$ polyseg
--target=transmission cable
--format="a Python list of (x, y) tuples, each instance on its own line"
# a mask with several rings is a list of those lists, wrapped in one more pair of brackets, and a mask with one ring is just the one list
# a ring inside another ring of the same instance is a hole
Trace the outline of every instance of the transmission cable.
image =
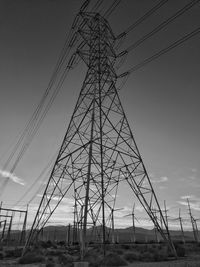
[(114, 0), (112, 4), (111, 5), (104, 14), (103, 17), (108, 18), (111, 14), (116, 8), (119, 4), (120, 4), (121, 0)]
[(91, 10), (93, 12), (97, 12), (97, 11), (102, 4), (104, 0), (97, 0), (96, 4), (95, 4)]
[(66, 69), (61, 78), (48, 103), (40, 117), (29, 134), (25, 143), (24, 143), (20, 152), (12, 167), (11, 172), (11, 173), (14, 172), (15, 169), (17, 165), (28, 148), (33, 139), (41, 125), (48, 112), (54, 101), (59, 92), (66, 77), (70, 70), (70, 68)]
[[(14, 205), (17, 206), (21, 201), (22, 203), (22, 201), (33, 188), (36, 184), (41, 180), (41, 182), (41, 184), (39, 188), (40, 188), (46, 178), (45, 176), (43, 180), (42, 178), (42, 180), (40, 179), (43, 177), (46, 172), (49, 168), (50, 169), (51, 166), (55, 159), (55, 156), (58, 154), (56, 153), (52, 158), (41, 172), (37, 178), (28, 188), (20, 198)], [(29, 202), (30, 204), (30, 201)]]
[(184, 6), (184, 7), (179, 10), (174, 14), (166, 20), (164, 21), (160, 24), (154, 29), (150, 32), (145, 35), (133, 44), (129, 46), (126, 50), (119, 54), (123, 55), (129, 52), (137, 47), (146, 40), (151, 37), (156, 33), (158, 32), (165, 27), (170, 23), (187, 11), (200, 1), (200, 0), (194, 0), (192, 1)]
[(145, 20), (161, 7), (169, 1), (167, 0), (161, 0), (160, 2), (148, 11), (141, 17), (137, 20), (131, 25), (123, 32), (116, 37), (116, 39), (122, 38), (124, 36), (131, 31), (137, 26)]
[(158, 58), (164, 54), (170, 51), (183, 43), (193, 37), (199, 33), (200, 33), (200, 27), (198, 27), (198, 28), (189, 33), (176, 41), (172, 43), (172, 44), (156, 53), (150, 57), (144, 60), (138, 64), (129, 69), (127, 72), (123, 73), (117, 77), (119, 78), (123, 77), (132, 73), (146, 65), (154, 60)]
[[(26, 129), (26, 134), (22, 136), (25, 137), (25, 139), (24, 143), (23, 143), (18, 155), (13, 164), (11, 168), (10, 173), (13, 173), (17, 166), (19, 162), (28, 148), (33, 139), (42, 123), (49, 110), (55, 99), (70, 69), (69, 67), (66, 72), (66, 70), (65, 70), (57, 86), (50, 99), (48, 103), (40, 117), (39, 116), (41, 112), (39, 113), (37, 117), (38, 121), (37, 122), (35, 117), (35, 119), (30, 127)], [(0, 189), (0, 197), (9, 181), (9, 178), (6, 178), (2, 185)], [(6, 164), (4, 165), (4, 169), (6, 165), (7, 166), (8, 163), (6, 161)], [(22, 137), (21, 139), (20, 137), (20, 141), (23, 141)], [(12, 151), (12, 155), (14, 156), (14, 154)], [(19, 143), (20, 142), (16, 143), (19, 144)]]
[(29, 121), (22, 132), (19, 138), (7, 160), (5, 164), (4, 165), (4, 169), (6, 169), (14, 156), (19, 147), (23, 141), (28, 132), (31, 127), (33, 127), (34, 123), (38, 118), (43, 107), (45, 103), (45, 101), (49, 94), (51, 90), (60, 69), (63, 64), (64, 58), (66, 58), (70, 50), (66, 51), (66, 45), (67, 41), (66, 41), (64, 46), (59, 57), (59, 59), (54, 70), (51, 78), (46, 90), (45, 91), (39, 103), (31, 117)]
[[(21, 148), (19, 153), (11, 168), (11, 173), (13, 173), (19, 162), (33, 139), (34, 136), (38, 130), (43, 120), (52, 104), (60, 89), (63, 83), (66, 76), (71, 67), (69, 62), (67, 69), (68, 71), (64, 70), (64, 72), (61, 76), (61, 78), (46, 107), (41, 116), (40, 115), (45, 104), (45, 102), (51, 90), (66, 59), (69, 53), (74, 42), (75, 38), (71, 37), (73, 32), (76, 27), (76, 23), (78, 22), (77, 15), (74, 21), (69, 34), (68, 35), (63, 48), (60, 54), (59, 59), (49, 83), (46, 90), (42, 97), (42, 98), (37, 107), (26, 126), (13, 149), (6, 162), (4, 165), (4, 169), (6, 169), (11, 161), (15, 155), (21, 144), (22, 144), (22, 148)], [(3, 183), (0, 189), (0, 197), (9, 181), (9, 177), (7, 177)], [(24, 142), (24, 144), (21, 143)]]

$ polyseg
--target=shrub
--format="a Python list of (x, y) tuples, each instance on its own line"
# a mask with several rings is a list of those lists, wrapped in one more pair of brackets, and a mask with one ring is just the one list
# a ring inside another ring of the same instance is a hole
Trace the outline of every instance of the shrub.
[(148, 251), (146, 251), (142, 253), (141, 256), (141, 260), (144, 261), (153, 261), (154, 259), (154, 254)]
[(44, 256), (40, 255), (37, 254), (39, 253), (30, 252), (26, 254), (20, 258), (18, 262), (21, 264), (26, 264), (33, 263), (44, 262), (45, 260)]
[(131, 246), (126, 244), (124, 244), (123, 243), (122, 248), (126, 250), (130, 249)]
[(22, 249), (16, 248), (17, 249), (7, 250), (5, 252), (5, 257), (12, 257), (16, 258), (21, 256), (22, 252)]
[(4, 255), (1, 251), (0, 253), (0, 259), (1, 261), (4, 257)]
[(143, 253), (147, 251), (148, 250), (148, 246), (146, 245), (140, 245), (136, 247), (136, 250), (140, 252), (141, 253)]
[(63, 250), (56, 249), (58, 250), (54, 249), (47, 249), (46, 254), (46, 255), (53, 256), (58, 256), (65, 253), (64, 252)]
[(164, 251), (159, 251), (155, 250), (153, 254), (153, 257), (154, 261), (162, 261), (167, 260), (168, 257), (166, 252)]
[(128, 253), (124, 255), (125, 260), (127, 260), (127, 261), (132, 263), (132, 262), (140, 260), (141, 255), (140, 254), (139, 252), (131, 252), (133, 253)]
[(47, 262), (46, 265), (46, 267), (55, 267), (55, 263), (53, 262)]
[(101, 265), (106, 266), (126, 266), (127, 264), (128, 263), (124, 260), (118, 255), (114, 253), (109, 253), (111, 254), (106, 255), (104, 259), (102, 260)]
[(184, 257), (185, 255), (185, 248), (183, 246), (179, 245), (177, 246), (176, 247), (177, 256), (179, 257)]
[(39, 243), (34, 246), (36, 246), (44, 248), (57, 248), (56, 244), (55, 244), (50, 240), (46, 241), (42, 241), (38, 242)]
[(113, 250), (113, 252), (119, 255), (123, 255), (124, 251), (121, 249), (116, 248), (116, 249)]
[(63, 264), (71, 264), (74, 260), (72, 256), (68, 254), (63, 254), (59, 255), (59, 259), (58, 257), (60, 263)]
[(48, 258), (46, 263), (46, 267), (55, 267), (55, 264), (53, 258)]

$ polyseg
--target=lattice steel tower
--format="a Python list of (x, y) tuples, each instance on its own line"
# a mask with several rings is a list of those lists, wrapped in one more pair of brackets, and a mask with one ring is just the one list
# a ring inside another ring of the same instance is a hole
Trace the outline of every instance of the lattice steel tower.
[[(82, 244), (85, 245), (88, 225), (101, 225), (102, 241), (104, 244), (106, 240), (106, 229), (108, 218), (113, 211), (115, 203), (115, 199), (118, 188), (123, 181), (127, 183), (144, 208), (157, 229), (163, 238), (174, 251), (167, 226), (151, 183), (135, 141), (125, 114), (116, 88), (117, 76), (115, 70), (115, 62), (116, 58), (115, 45), (115, 37), (108, 23), (103, 17), (98, 14), (92, 13), (80, 13), (79, 16), (80, 21), (77, 33), (82, 40), (81, 44), (77, 50), (77, 53), (86, 64), (88, 68), (85, 79), (66, 133), (57, 158), (41, 201), (29, 236), (26, 245), (25, 249), (35, 240), (39, 232), (49, 219), (52, 214), (64, 197), (72, 194), (76, 201), (75, 210), (75, 214), (77, 223), (82, 223)], [(155, 215), (155, 209), (159, 213), (160, 217)], [(164, 224), (164, 228), (160, 227)]]

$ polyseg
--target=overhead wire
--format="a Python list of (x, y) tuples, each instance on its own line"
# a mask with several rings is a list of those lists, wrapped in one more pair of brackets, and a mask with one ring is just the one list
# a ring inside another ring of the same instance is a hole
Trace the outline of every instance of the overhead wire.
[[(33, 139), (46, 115), (58, 93), (71, 67), (69, 62), (67, 68), (63, 72), (59, 81), (49, 101), (45, 107), (46, 100), (50, 93), (55, 82), (58, 77), (62, 67), (63, 67), (65, 61), (69, 54), (74, 41), (72, 34), (76, 26), (75, 20), (77, 23), (77, 17), (76, 17), (71, 28), (70, 32), (67, 37), (63, 48), (60, 54), (59, 59), (57, 63), (49, 83), (40, 101), (30, 119), (26, 125), (14, 148), (8, 158), (3, 167), (6, 170), (11, 161), (16, 154), (19, 149), (20, 150), (10, 169), (10, 173), (13, 173), (19, 162), (28, 148), (30, 144)], [(0, 190), (0, 197), (9, 181), (9, 177), (7, 177), (1, 185)], [(43, 109), (43, 114), (42, 112)]]
[(6, 169), (14, 156), (17, 150), (23, 141), (28, 132), (31, 127), (33, 127), (34, 123), (37, 119), (38, 118), (43, 107), (46, 99), (48, 96), (51, 90), (59, 71), (60, 71), (62, 64), (63, 66), (64, 60), (68, 55), (70, 51), (70, 49), (66, 50), (66, 46), (68, 49), (68, 44), (70, 36), (72, 31), (70, 31), (70, 33), (66, 40), (63, 48), (61, 52), (57, 63), (55, 67), (52, 75), (49, 82), (47, 87), (40, 101), (30, 119), (26, 125), (13, 149), (6, 162), (4, 165), (4, 169)]
[[(49, 110), (55, 99), (70, 69), (68, 67), (68, 72), (64, 71), (60, 81), (59, 81), (58, 85), (52, 95), (43, 112), (39, 118), (38, 116), (38, 121), (35, 122), (32, 127), (30, 127), (26, 136), (26, 138), (10, 170), (10, 173), (13, 173), (24, 154), (28, 148), (33, 139), (36, 134)], [(9, 181), (9, 178), (7, 177), (2, 184), (0, 188), (0, 197)]]
[(15, 169), (17, 165), (28, 148), (33, 139), (41, 125), (48, 112), (54, 101), (59, 92), (64, 81), (70, 69), (68, 69), (68, 70), (64, 72), (58, 85), (53, 93), (53, 94), (50, 99), (41, 116), (34, 126), (34, 127), (30, 133), (29, 134), (26, 141), (23, 145), (21, 150), (11, 169), (11, 173), (14, 172)]
[[(67, 68), (65, 72), (63, 74), (59, 83), (52, 96), (46, 107), (41, 116), (39, 119), (39, 120), (35, 126), (35, 127), (28, 137), (29, 138), (26, 143), (24, 143), (20, 152), (15, 161), (13, 167), (12, 165), (11, 173), (13, 173), (15, 168), (28, 148), (28, 147), (30, 143), (33, 139), (34, 137), (41, 125), (51, 106), (60, 90), (65, 79), (67, 74), (69, 73), (70, 68)], [(9, 181), (9, 179), (6, 179), (4, 184), (1, 189), (6, 186)]]
[(103, 15), (103, 17), (107, 19), (112, 13), (120, 3), (122, 1), (120, 0), (114, 0), (110, 7), (109, 7)]
[(200, 0), (193, 0), (187, 4), (182, 8), (175, 13), (170, 17), (164, 21), (155, 28), (150, 32), (145, 35), (127, 48), (121, 54), (123, 55), (129, 52), (137, 47), (141, 44), (146, 40), (151, 37), (155, 34), (157, 33), (165, 27), (170, 23), (176, 19), (187, 11), (195, 5), (200, 2)]
[[(23, 199), (27, 196), (27, 194), (31, 192), (33, 188), (39, 181), (41, 182), (39, 187), (34, 195), (34, 196), (37, 195), (37, 192), (40, 191), (42, 186), (43, 186), (43, 183), (46, 179), (46, 175), (42, 180), (42, 178), (47, 171), (47, 169), (49, 174), (51, 166), (52, 165), (54, 161), (57, 154), (57, 152), (51, 159), (45, 167), (41, 172), (37, 178), (27, 189), (21, 197), (17, 201), (17, 202), (13, 205), (16, 206), (20, 203), (21, 203)], [(29, 199), (28, 203), (32, 202)], [(31, 200), (33, 198), (32, 196)]]
[(150, 57), (144, 60), (131, 68), (126, 72), (118, 76), (118, 78), (121, 78), (134, 72), (156, 59), (163, 55), (164, 54), (170, 51), (183, 43), (193, 37), (199, 33), (200, 33), (200, 27), (197, 28), (191, 32), (185, 35), (181, 38), (171, 44), (167, 47), (159, 51)]
[(97, 0), (96, 4), (95, 4), (91, 10), (93, 12), (97, 12), (99, 8), (102, 4), (104, 0)]
[(156, 11), (162, 7), (162, 6), (168, 2), (168, 0), (161, 0), (160, 2), (153, 7), (148, 11), (141, 17), (137, 20), (125, 30), (115, 38), (117, 39), (122, 38), (124, 36), (135, 28), (141, 23), (149, 17)]

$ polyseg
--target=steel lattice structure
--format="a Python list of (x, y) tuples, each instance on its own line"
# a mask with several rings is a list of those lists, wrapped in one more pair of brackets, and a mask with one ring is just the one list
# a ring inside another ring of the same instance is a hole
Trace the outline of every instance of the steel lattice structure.
[[(115, 205), (115, 200), (119, 184), (123, 182), (127, 183), (146, 211), (156, 228), (164, 239), (175, 253), (174, 247), (169, 235), (169, 231), (161, 210), (153, 188), (137, 146), (122, 106), (116, 87), (117, 77), (115, 69), (116, 54), (115, 49), (115, 37), (108, 23), (103, 17), (98, 14), (92, 13), (81, 13), (79, 25), (77, 32), (82, 41), (77, 50), (77, 53), (87, 66), (88, 70), (66, 133), (57, 158), (41, 201), (29, 236), (26, 244), (25, 249), (35, 240), (39, 232), (47, 222), (63, 198), (71, 192), (76, 201), (75, 208), (75, 215), (77, 223), (82, 225), (82, 241), (85, 246), (86, 236), (88, 226), (92, 224), (94, 226), (101, 225), (102, 239), (104, 244), (106, 240), (106, 227)], [(160, 216), (156, 216), (154, 210), (157, 210)]]

